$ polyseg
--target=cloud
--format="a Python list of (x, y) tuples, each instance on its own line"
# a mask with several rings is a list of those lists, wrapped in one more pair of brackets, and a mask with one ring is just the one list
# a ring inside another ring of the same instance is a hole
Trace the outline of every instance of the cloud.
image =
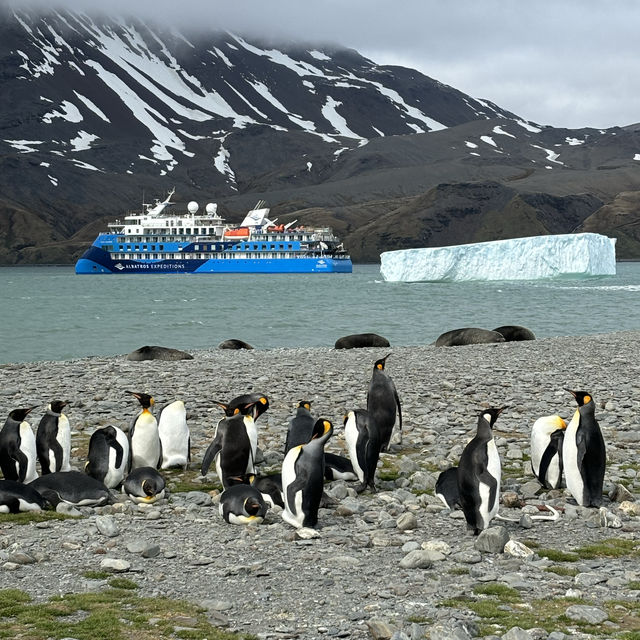
[[(64, 0), (56, 5), (89, 13), (99, 11), (112, 15), (135, 14), (139, 19), (168, 23), (184, 29), (221, 29), (272, 40), (335, 44), (353, 48), (378, 63), (412, 67), (433, 78), (475, 97), (488, 99), (521, 116), (540, 123), (571, 127), (624, 125), (640, 121), (640, 76), (636, 71), (638, 52), (636, 29), (640, 21), (640, 4), (634, 0), (542, 0), (526, 3), (519, 0), (458, 0), (446, 3), (439, 0), (317, 0), (311, 3), (298, 0), (256, 1), (176, 0), (109, 0), (108, 4), (91, 0)], [(51, 8), (51, 0), (21, 0), (17, 5)]]

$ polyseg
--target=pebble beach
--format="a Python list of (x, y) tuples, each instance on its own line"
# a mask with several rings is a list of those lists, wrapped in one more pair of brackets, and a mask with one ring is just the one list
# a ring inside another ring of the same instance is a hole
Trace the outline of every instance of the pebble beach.
[[(83, 470), (90, 433), (110, 423), (126, 430), (140, 406), (125, 390), (151, 393), (159, 406), (180, 398), (186, 405), (192, 448), (190, 468), (166, 473), (169, 496), (153, 505), (136, 505), (124, 499), (102, 508), (79, 508), (79, 518), (18, 526), (5, 519), (0, 525), (0, 588), (18, 588), (43, 601), (53, 595), (102, 590), (106, 581), (84, 577), (88, 571), (104, 568), (130, 576), (144, 595), (186, 599), (203, 607), (214, 625), (264, 638), (299, 638), (490, 639), (638, 638), (640, 633), (640, 382), (640, 331), (447, 348), (430, 346), (337, 350), (331, 348), (191, 351), (194, 360), (132, 362), (121, 356), (0, 365), (0, 408), (4, 417), (14, 408), (38, 405), (28, 419), (34, 429), (51, 399), (69, 400), (66, 412), (72, 427), (72, 467)], [(299, 399), (311, 399), (313, 415), (333, 421), (334, 433), (325, 450), (347, 456), (342, 419), (347, 410), (366, 407), (366, 394), (374, 361), (390, 353), (385, 370), (394, 380), (402, 405), (404, 425), (401, 443), (395, 431), (390, 452), (381, 455), (376, 493), (355, 494), (353, 482), (337, 481), (326, 484), (327, 504), (320, 509), (318, 529), (297, 531), (283, 521), (277, 507), (270, 510), (264, 523), (254, 527), (228, 525), (218, 514), (215, 470), (201, 478), (200, 463), (222, 413), (215, 400), (227, 401), (240, 394), (259, 390), (270, 398), (270, 409), (257, 421), (262, 474), (280, 471), (288, 422)], [(565, 388), (590, 391), (607, 448), (603, 509), (580, 508), (565, 490), (544, 491), (531, 473), (528, 454), (531, 427), (538, 417), (557, 413), (568, 422), (577, 405)], [(462, 512), (447, 509), (432, 492), (439, 472), (456, 464), (465, 444), (474, 434), (480, 408), (506, 406), (494, 429), (503, 469), (501, 514), (510, 521), (498, 521), (478, 538), (468, 533)], [(519, 600), (499, 603), (508, 614), (497, 627), (489, 625), (471, 604), (492, 598), (494, 585), (511, 588)], [(539, 602), (556, 603), (561, 615), (556, 624), (543, 621)], [(543, 503), (560, 512), (557, 522), (531, 520)], [(521, 613), (540, 614), (540, 624), (526, 629)], [(584, 552), (588, 546), (599, 545), (597, 554)], [(625, 553), (606, 553), (607, 544)]]

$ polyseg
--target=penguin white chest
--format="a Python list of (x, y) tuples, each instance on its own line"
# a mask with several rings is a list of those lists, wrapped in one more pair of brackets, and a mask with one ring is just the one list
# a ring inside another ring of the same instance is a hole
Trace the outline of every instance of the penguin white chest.
[(147, 412), (143, 412), (137, 419), (131, 442), (132, 468), (146, 466), (157, 467), (160, 456), (160, 443), (156, 418)]
[(24, 482), (26, 484), (38, 477), (36, 466), (37, 453), (36, 452), (36, 442), (34, 433), (29, 423), (24, 420), (20, 425), (19, 431), (20, 435), (20, 450), (23, 452), (27, 459), (27, 467)]
[(484, 528), (488, 527), (491, 520), (498, 512), (501, 477), (501, 464), (499, 454), (494, 439), (491, 439), (487, 444), (487, 472), (494, 478), (496, 487), (495, 494), (492, 500), (491, 491), (492, 487), (484, 482), (480, 481), (479, 486), (479, 491), (481, 502), (479, 510), (484, 523)]
[[(66, 472), (71, 470), (70, 461), (71, 437), (69, 421), (65, 414), (61, 414), (58, 420), (58, 429), (56, 438), (62, 449), (62, 464), (60, 471)], [(55, 463), (52, 467), (50, 464), (50, 469), (55, 469)]]
[(295, 464), (300, 454), (301, 446), (298, 446), (291, 449), (286, 455), (282, 464), (282, 489), (285, 508), (282, 514), (282, 518), (289, 524), (297, 528), (301, 528), (303, 524), (305, 516), (302, 509), (302, 490), (298, 490), (289, 500), (289, 486), (296, 478)]
[(578, 449), (576, 441), (577, 433), (580, 422), (580, 416), (579, 411), (575, 411), (574, 416), (567, 427), (563, 443), (563, 461), (566, 484), (570, 492), (579, 505), (583, 505), (584, 501), (584, 481), (582, 476), (581, 467), (582, 461), (578, 459)]
[(189, 453), (189, 430), (187, 424), (185, 407), (183, 401), (175, 401), (166, 407), (162, 411), (158, 425), (159, 437), (162, 443), (162, 451), (163, 455), (162, 466), (163, 469), (175, 466), (186, 466)]
[(345, 438), (347, 445), (350, 460), (360, 482), (364, 482), (364, 471), (361, 467), (358, 460), (357, 443), (359, 435), (356, 422), (356, 416), (351, 412), (345, 424)]

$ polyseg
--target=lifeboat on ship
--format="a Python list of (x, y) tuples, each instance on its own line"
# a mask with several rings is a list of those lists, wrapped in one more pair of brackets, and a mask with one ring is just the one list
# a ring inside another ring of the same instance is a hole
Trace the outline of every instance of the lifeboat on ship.
[(232, 229), (226, 229), (224, 233), (224, 238), (245, 238), (249, 237), (250, 233), (250, 229), (247, 227), (239, 227)]

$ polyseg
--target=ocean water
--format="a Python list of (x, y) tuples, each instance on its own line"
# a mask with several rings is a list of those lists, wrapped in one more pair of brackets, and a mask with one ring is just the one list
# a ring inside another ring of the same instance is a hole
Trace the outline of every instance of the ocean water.
[(258, 348), (332, 346), (337, 338), (351, 333), (374, 332), (386, 337), (394, 345), (431, 344), (442, 332), (461, 327), (493, 328), (506, 324), (525, 325), (539, 337), (593, 334), (640, 328), (640, 262), (618, 263), (617, 275), (583, 280), (452, 283), (386, 283), (380, 276), (379, 265), (355, 265), (353, 274), (279, 275), (176, 275), (76, 276), (72, 267), (0, 267), (0, 291), (3, 300), (0, 328), (0, 363), (71, 359), (85, 356), (125, 354), (146, 344), (184, 349), (215, 348), (223, 339), (239, 338)]

